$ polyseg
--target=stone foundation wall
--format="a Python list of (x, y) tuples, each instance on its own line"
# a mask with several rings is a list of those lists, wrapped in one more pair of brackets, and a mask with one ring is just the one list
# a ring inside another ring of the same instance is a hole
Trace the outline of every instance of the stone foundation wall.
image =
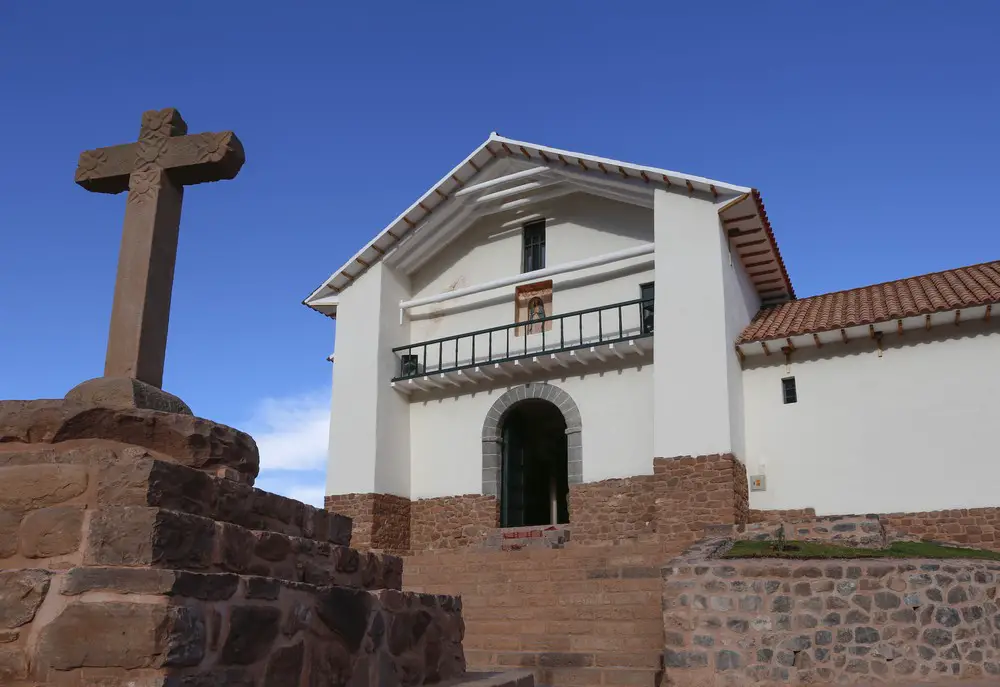
[(497, 497), (474, 494), (470, 495), (424, 499), (412, 501), (403, 497), (381, 494), (326, 495), (325, 500), (326, 509), (347, 515), (353, 522), (352, 544), (357, 548), (379, 550), (403, 554), (409, 551), (452, 549), (475, 546), (485, 541), (490, 532), (499, 527), (499, 506)]
[(1000, 552), (1000, 508), (995, 507), (914, 513), (892, 513), (881, 517), (888, 527), (896, 531), (921, 539), (957, 544)]
[(745, 466), (729, 454), (696, 457), (658, 458), (654, 460), (654, 474), (571, 486), (569, 501), (573, 543), (590, 544), (655, 534), (683, 545), (693, 542), (703, 536), (705, 526), (722, 524), (742, 527), (748, 521), (748, 489)]
[(748, 523), (757, 523), (784, 522), (816, 517), (815, 509), (811, 508), (803, 509), (769, 510), (758, 510), (750, 509), (748, 515)]
[(890, 680), (931, 681), (947, 676), (969, 678), (987, 675), (1000, 679), (1000, 611), (997, 604), (1000, 564), (984, 562), (896, 561), (805, 561), (801, 562), (687, 559), (675, 561), (663, 571), (666, 682), (677, 687), (700, 687), (768, 684), (853, 683)]
[(353, 521), (353, 545), (359, 548), (381, 550), (391, 552), (404, 552), (410, 549), (411, 505), (409, 498), (388, 494), (364, 494), (354, 493), (345, 495), (326, 495), (325, 506), (327, 510), (345, 515)]
[[(712, 525), (745, 525), (748, 518), (748, 487), (745, 467), (732, 455), (697, 456), (654, 460), (654, 474), (570, 486), (569, 507), (572, 542), (582, 544), (599, 544), (654, 535), (682, 547), (702, 537), (705, 527)], [(496, 497), (476, 494), (409, 501), (401, 497), (378, 494), (348, 494), (325, 497), (326, 508), (348, 516), (353, 522), (353, 546), (395, 552), (465, 548), (482, 544), (499, 525), (499, 501)]]
[(925, 540), (996, 551), (1000, 551), (1000, 507), (908, 513), (898, 513), (871, 515), (845, 515), (816, 517), (814, 509), (758, 511), (750, 511), (751, 530), (758, 532), (775, 529), (784, 522), (786, 529), (786, 539), (800, 538), (795, 530), (808, 528), (811, 535), (821, 534), (815, 528), (833, 527), (827, 524), (838, 520), (860, 523), (864, 520), (878, 519), (888, 541), (903, 540)]
[(490, 532), (499, 526), (499, 500), (493, 496), (471, 494), (462, 496), (422, 499), (411, 502), (411, 548), (415, 551), (434, 549), (453, 549), (479, 545), (484, 542)]

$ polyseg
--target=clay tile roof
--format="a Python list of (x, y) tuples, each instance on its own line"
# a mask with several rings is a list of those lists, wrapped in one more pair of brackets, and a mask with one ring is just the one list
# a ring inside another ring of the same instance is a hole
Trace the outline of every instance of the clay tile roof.
[(737, 340), (738, 344), (783, 338), (887, 321), (937, 312), (985, 305), (1000, 302), (1000, 260), (844, 291), (796, 300), (761, 309)]

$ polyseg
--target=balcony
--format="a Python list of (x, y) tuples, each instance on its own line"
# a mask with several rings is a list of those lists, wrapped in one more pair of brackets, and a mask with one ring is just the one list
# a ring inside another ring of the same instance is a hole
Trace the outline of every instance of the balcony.
[(649, 297), (515, 323), (411, 344), (392, 349), (397, 359), (396, 375), (392, 380), (393, 387), (404, 394), (465, 385), (479, 385), (526, 373), (544, 372), (564, 367), (568, 374), (571, 367), (627, 362), (631, 358), (639, 359), (650, 354), (652, 349), (654, 298)]

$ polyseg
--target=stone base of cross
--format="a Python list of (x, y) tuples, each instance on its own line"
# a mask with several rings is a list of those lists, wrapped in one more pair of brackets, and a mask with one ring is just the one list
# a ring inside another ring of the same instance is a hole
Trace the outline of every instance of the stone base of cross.
[(98, 407), (116, 410), (143, 409), (190, 415), (194, 415), (188, 405), (178, 397), (159, 388), (133, 378), (121, 377), (100, 377), (83, 382), (72, 389), (65, 395), (65, 400), (84, 407)]

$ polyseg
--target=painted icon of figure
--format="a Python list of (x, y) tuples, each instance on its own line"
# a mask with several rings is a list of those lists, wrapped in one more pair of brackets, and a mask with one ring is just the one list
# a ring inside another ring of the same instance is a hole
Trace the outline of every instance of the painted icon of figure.
[(528, 324), (526, 328), (528, 334), (540, 332), (544, 326), (544, 323), (530, 324), (535, 321), (545, 318), (544, 302), (540, 297), (536, 296), (529, 300), (527, 318)]

